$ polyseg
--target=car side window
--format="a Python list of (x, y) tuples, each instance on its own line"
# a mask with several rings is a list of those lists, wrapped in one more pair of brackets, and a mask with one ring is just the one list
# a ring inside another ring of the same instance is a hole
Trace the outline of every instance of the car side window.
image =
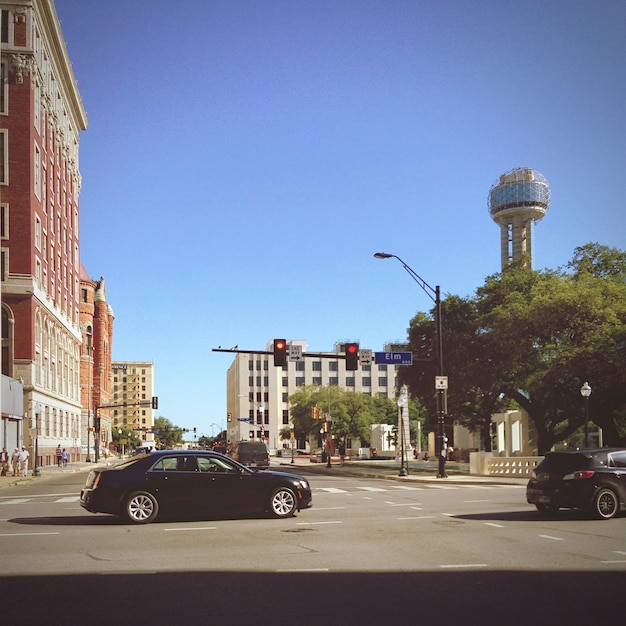
[(618, 452), (615, 452), (610, 455), (610, 461), (609, 465), (615, 467), (626, 468), (626, 451), (622, 451)]
[(199, 457), (198, 459), (198, 465), (201, 472), (206, 472), (231, 473), (236, 472), (236, 468), (225, 460), (217, 458)]
[(156, 471), (177, 471), (177, 459), (174, 457), (167, 457), (161, 459), (154, 465), (153, 470)]

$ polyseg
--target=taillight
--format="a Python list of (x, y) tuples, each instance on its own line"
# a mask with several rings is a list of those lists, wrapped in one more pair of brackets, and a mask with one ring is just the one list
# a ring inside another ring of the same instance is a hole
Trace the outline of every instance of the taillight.
[(563, 477), (563, 480), (582, 480), (591, 478), (595, 473), (594, 471), (590, 470), (584, 471), (579, 471), (568, 474)]

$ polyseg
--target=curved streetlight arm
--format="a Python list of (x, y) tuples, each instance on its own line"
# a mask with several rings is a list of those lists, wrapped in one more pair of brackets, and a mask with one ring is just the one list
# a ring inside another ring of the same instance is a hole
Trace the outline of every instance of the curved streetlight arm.
[(435, 316), (437, 335), (437, 363), (438, 375), (443, 376), (443, 357), (442, 334), (442, 320), (441, 309), (440, 286), (432, 287), (397, 255), (380, 252), (376, 252), (373, 257), (380, 259), (394, 258), (398, 260), (413, 279), (414, 281), (418, 283), (423, 290), (435, 304)]
[(426, 293), (436, 305), (439, 297), (440, 286), (434, 288), (431, 286), (398, 256), (397, 255), (380, 252), (376, 252), (373, 257), (380, 259), (393, 258), (398, 260), (409, 274), (420, 286)]

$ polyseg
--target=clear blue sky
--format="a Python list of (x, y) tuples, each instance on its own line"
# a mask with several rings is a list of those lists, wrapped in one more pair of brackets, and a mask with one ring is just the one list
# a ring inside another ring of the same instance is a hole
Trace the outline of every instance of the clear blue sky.
[(205, 0), (165, 1), (55, 0), (90, 124), (81, 139), (81, 258), (91, 277), (105, 276), (108, 299), (116, 314), (113, 359), (153, 360), (160, 414), (178, 425), (210, 435), (226, 423), (226, 371), (233, 357), (210, 350), (219, 346), (263, 350), (271, 338), (307, 339), (309, 351), (330, 351), (336, 341), (359, 340), (364, 347), (381, 350), (386, 341), (405, 340), (410, 318), (433, 304), (396, 260), (374, 260), (377, 250), (396, 254), (443, 294), (470, 295), (500, 268), (499, 230), (488, 214), (487, 195), (499, 175), (517, 166), (535, 167), (551, 184), (552, 206), (535, 231), (535, 269), (556, 268), (569, 262), (576, 247), (592, 241), (624, 249), (626, 241), (625, 169), (626, 163), (626, 4), (621, 0), (533, 0), (514, 2), (495, 0)]

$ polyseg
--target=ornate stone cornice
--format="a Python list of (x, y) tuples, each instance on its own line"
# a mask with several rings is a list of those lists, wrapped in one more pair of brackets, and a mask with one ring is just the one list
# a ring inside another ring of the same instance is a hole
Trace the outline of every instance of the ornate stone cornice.
[(16, 84), (22, 84), (25, 75), (28, 75), (33, 71), (35, 63), (33, 54), (25, 54), (15, 53), (11, 55), (11, 60), (15, 75)]

